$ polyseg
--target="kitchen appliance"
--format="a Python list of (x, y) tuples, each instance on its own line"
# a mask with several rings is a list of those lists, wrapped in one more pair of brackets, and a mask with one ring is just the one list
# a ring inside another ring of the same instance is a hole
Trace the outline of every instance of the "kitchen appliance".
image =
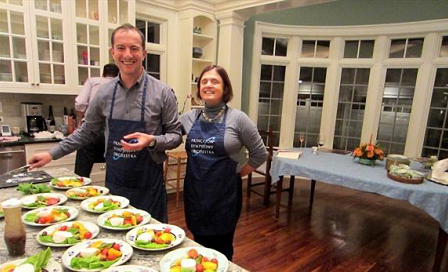
[(47, 130), (47, 126), (44, 118), (42, 114), (42, 103), (34, 102), (22, 102), (22, 119), (25, 124), (24, 128), (24, 132), (29, 135), (33, 135), (33, 134), (38, 132)]
[(0, 147), (0, 175), (2, 175), (12, 170), (23, 166), (26, 165), (26, 161), (25, 146), (23, 145), (18, 145), (16, 146), (10, 146)]

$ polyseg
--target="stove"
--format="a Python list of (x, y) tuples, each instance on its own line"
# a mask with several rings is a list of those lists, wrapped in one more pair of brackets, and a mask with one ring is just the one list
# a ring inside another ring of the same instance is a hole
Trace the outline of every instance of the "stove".
[(44, 171), (39, 170), (37, 171), (25, 172), (21, 173), (11, 174), (5, 174), (0, 176), (0, 188), (4, 188), (17, 186), (19, 182), (20, 183), (38, 183), (49, 182), (53, 177)]

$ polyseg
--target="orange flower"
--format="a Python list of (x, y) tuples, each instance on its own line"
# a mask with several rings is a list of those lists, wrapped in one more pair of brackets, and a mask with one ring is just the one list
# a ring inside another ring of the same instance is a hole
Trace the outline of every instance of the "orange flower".
[(372, 160), (383, 160), (384, 158), (384, 153), (380, 148), (378, 145), (375, 145), (371, 143), (367, 143), (369, 144), (361, 144), (361, 146), (357, 148), (353, 151), (353, 156), (355, 157), (367, 159)]
[(354, 156), (358, 157), (362, 157), (363, 153), (360, 148), (356, 148), (354, 152)]
[(369, 152), (373, 152), (374, 150), (374, 146), (370, 144), (366, 146), (365, 150)]

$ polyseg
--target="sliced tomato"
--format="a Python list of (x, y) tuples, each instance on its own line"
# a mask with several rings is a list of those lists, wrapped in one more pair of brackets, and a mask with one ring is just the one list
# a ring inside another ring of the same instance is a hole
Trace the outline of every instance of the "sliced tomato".
[(59, 199), (57, 198), (47, 198), (46, 201), (47, 205), (54, 205), (58, 203), (59, 203)]
[(113, 246), (113, 248), (119, 251), (121, 247), (120, 246), (119, 244), (115, 243)]
[(85, 232), (83, 237), (85, 238), (83, 239), (88, 239), (92, 238), (93, 234), (89, 231), (87, 231), (88, 232)]
[(67, 226), (63, 226), (58, 230), (63, 231), (65, 231), (69, 228)]

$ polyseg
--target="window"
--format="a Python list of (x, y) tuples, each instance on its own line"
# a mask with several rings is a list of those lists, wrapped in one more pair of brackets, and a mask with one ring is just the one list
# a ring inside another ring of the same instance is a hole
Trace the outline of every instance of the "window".
[(386, 73), (386, 79), (382, 102), (382, 106), (379, 124), (377, 140), (383, 148), (386, 153), (403, 154), (407, 135), (407, 133), (413, 100), (418, 69), (388, 69)]
[(389, 58), (420, 58), (421, 56), (424, 38), (413, 38), (411, 39), (392, 39), (391, 42), (390, 50), (389, 54)]
[(358, 40), (354, 41), (346, 41), (345, 44), (344, 54), (344, 58), (372, 58), (373, 54), (373, 50), (375, 42), (374, 40)]
[(298, 90), (297, 106), (295, 123), (294, 142), (294, 147), (299, 147), (300, 143), (299, 139), (302, 131), (305, 135), (304, 147), (317, 145), (317, 137), (319, 134), (323, 103), (326, 74), (326, 68), (301, 67), (300, 72)]
[(360, 141), (367, 95), (367, 92), (370, 69), (352, 68), (343, 68), (342, 70), (341, 83), (339, 92), (338, 107), (337, 111), (335, 131), (334, 135), (333, 148), (344, 150), (353, 150), (359, 146)]
[(442, 57), (448, 57), (448, 36), (444, 36), (442, 39), (441, 47), (439, 56)]
[(160, 80), (160, 55), (156, 54), (152, 54), (148, 53), (147, 56), (143, 62), (143, 66), (144, 66), (148, 74)]
[(262, 55), (281, 56), (286, 56), (288, 40), (286, 39), (275, 38), (271, 38), (263, 37), (262, 42)]
[(146, 42), (151, 43), (158, 44), (162, 43), (160, 41), (160, 28), (161, 28), (160, 24), (137, 19), (136, 22), (136, 27), (144, 34)]
[(261, 74), (259, 95), (258, 116), (258, 120), (257, 125), (259, 130), (267, 130), (272, 127), (274, 138), (274, 145), (278, 147), (279, 143), (280, 128), (282, 113), (282, 104), (284, 88), (285, 70), (285, 66), (261, 65)]
[(422, 156), (428, 157), (432, 155), (436, 155), (440, 159), (448, 158), (448, 124), (447, 120), (448, 98), (448, 68), (439, 68), (437, 70), (428, 119), (425, 138), (422, 152)]
[(329, 55), (330, 41), (322, 40), (316, 41), (318, 40), (304, 40), (302, 46), (302, 48), (301, 57), (306, 58), (328, 58)]

